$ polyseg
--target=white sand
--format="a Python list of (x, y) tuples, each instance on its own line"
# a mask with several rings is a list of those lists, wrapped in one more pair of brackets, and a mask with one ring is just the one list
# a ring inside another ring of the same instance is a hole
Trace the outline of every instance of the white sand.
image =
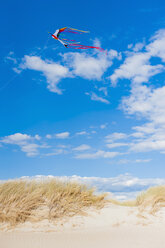
[(88, 211), (88, 216), (76, 216), (59, 222), (54, 224), (47, 221), (47, 220), (33, 224), (29, 222), (22, 224), (13, 230), (8, 231), (5, 224), (0, 226), (0, 248), (93, 248), (159, 248), (164, 248), (165, 246), (164, 238), (165, 230), (165, 209), (162, 208), (154, 217), (146, 213), (140, 214), (136, 208), (132, 207), (124, 207), (112, 205), (109, 205), (99, 211), (92, 210)]

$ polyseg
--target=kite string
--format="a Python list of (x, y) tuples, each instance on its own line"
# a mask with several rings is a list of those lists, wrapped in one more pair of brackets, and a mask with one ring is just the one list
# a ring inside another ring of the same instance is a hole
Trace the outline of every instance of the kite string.
[[(0, 91), (1, 91), (7, 87), (12, 81), (20, 75), (20, 73), (18, 73), (16, 74), (8, 80), (7, 81), (1, 88), (0, 86)], [(42, 55), (45, 49), (46, 51), (45, 46), (46, 48), (50, 37), (48, 36), (47, 40), (46, 40), (45, 44), (41, 50), (42, 51), (40, 51), (35, 55), (37, 56), (41, 55), (41, 53)], [(23, 72), (22, 70), (21, 73)]]
[(0, 89), (0, 91), (1, 91), (9, 85), (15, 78), (19, 76), (19, 74), (17, 74), (15, 75), (6, 82)]
[(41, 52), (40, 50), (36, 55), (38, 56), (41, 55), (44, 51), (45, 50), (47, 49), (47, 46), (50, 39), (50, 36), (48, 35), (47, 39), (42, 49), (41, 48)]

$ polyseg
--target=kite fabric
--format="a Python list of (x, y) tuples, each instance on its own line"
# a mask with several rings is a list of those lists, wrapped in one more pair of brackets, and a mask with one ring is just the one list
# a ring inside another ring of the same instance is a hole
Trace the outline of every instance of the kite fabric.
[(73, 28), (66, 27), (59, 29), (56, 30), (54, 34), (50, 33), (51, 36), (56, 40), (57, 40), (63, 45), (67, 48), (78, 49), (97, 49), (102, 52), (106, 51), (100, 47), (93, 46), (89, 46), (80, 44), (78, 43), (81, 43), (74, 40), (66, 39), (61, 37), (60, 38), (61, 34), (66, 33), (81, 34), (85, 33), (89, 33), (89, 31), (78, 30)]

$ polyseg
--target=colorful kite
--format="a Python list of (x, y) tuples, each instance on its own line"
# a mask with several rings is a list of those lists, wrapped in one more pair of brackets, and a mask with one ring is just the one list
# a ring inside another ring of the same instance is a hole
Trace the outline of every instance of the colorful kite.
[(74, 29), (75, 28), (63, 27), (65, 28), (57, 29), (54, 34), (50, 33), (50, 34), (54, 39), (59, 41), (61, 43), (67, 48), (78, 49), (90, 49), (92, 48), (97, 49), (102, 52), (106, 51), (105, 50), (99, 47), (83, 45), (79, 44), (81, 42), (76, 42), (78, 41), (63, 38), (59, 38), (59, 35), (60, 37), (62, 33), (69, 33), (78, 34), (89, 33), (89, 31), (85, 31)]

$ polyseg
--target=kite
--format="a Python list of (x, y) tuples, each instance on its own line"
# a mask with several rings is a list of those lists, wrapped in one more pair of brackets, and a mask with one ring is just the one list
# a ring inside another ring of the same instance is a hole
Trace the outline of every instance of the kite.
[(100, 47), (94, 46), (90, 46), (79, 44), (81, 42), (78, 42), (74, 40), (66, 39), (61, 37), (60, 38), (61, 34), (67, 33), (78, 34), (89, 33), (89, 31), (78, 30), (73, 28), (66, 27), (58, 29), (57, 29), (54, 34), (53, 34), (49, 32), (53, 39), (58, 40), (61, 44), (67, 48), (78, 49), (97, 49), (102, 52), (106, 51)]

